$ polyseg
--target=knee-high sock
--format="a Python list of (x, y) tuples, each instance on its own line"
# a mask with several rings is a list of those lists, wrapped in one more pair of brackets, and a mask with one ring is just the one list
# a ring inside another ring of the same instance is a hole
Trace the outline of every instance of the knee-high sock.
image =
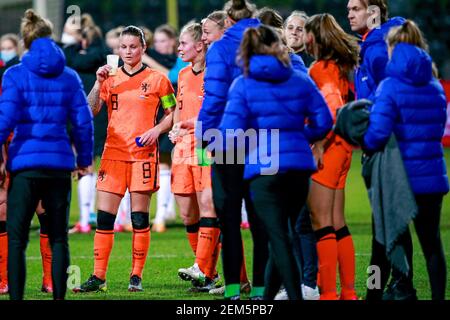
[(339, 271), (340, 275), (341, 291), (341, 300), (348, 300), (356, 298), (355, 286), (355, 252), (352, 237), (349, 231), (347, 226), (344, 227), (336, 231), (336, 236), (338, 252)]
[(52, 274), (51, 270), (52, 262), (52, 252), (50, 244), (48, 235), (49, 227), (49, 220), (48, 216), (45, 212), (38, 215), (40, 226), (40, 251), (42, 260), (43, 274), (43, 283), (47, 285), (52, 285)]
[(142, 278), (143, 271), (147, 257), (150, 244), (150, 236), (149, 215), (148, 213), (138, 212), (132, 212), (131, 216), (133, 227), (133, 232), (132, 251), (133, 255), (132, 262), (132, 275), (136, 275)]
[(171, 192), (171, 186), (170, 182), (171, 178), (171, 171), (167, 169), (162, 169), (164, 170), (160, 170), (160, 188), (157, 193), (157, 210), (154, 222), (160, 224), (165, 222), (166, 211), (168, 210), (169, 201)]
[(150, 246), (150, 229), (149, 227), (143, 230), (133, 230), (133, 254), (132, 271), (132, 275), (136, 275), (142, 278), (142, 275), (148, 253), (148, 250)]
[(80, 214), (80, 225), (84, 227), (89, 224), (89, 218), (92, 199), (92, 182), (93, 174), (88, 174), (81, 177), (78, 181), (78, 199)]
[(40, 251), (42, 260), (43, 274), (43, 283), (48, 285), (52, 283), (52, 277), (51, 273), (52, 267), (51, 269), (52, 263), (52, 253), (48, 235), (42, 234), (40, 234)]
[(319, 230), (315, 231), (317, 242), (317, 249), (319, 264), (320, 284), (321, 300), (337, 300), (336, 287), (336, 280), (337, 258), (338, 260), (336, 235), (333, 227), (326, 227)]
[(111, 253), (114, 241), (114, 230), (97, 230), (94, 239), (94, 254), (95, 258), (94, 269), (94, 275), (103, 280), (106, 279), (106, 275), (109, 261), (110, 253)]
[(97, 214), (97, 228), (94, 240), (94, 275), (103, 280), (105, 280), (108, 266), (109, 258), (113, 247), (114, 239), (114, 227), (115, 215), (99, 210)]
[(241, 283), (245, 283), (249, 282), (249, 281), (246, 268), (246, 261), (245, 259), (244, 244), (242, 240), (242, 260), (240, 274), (240, 281)]
[(208, 278), (212, 279), (214, 275), (211, 272), (210, 264), (219, 239), (220, 233), (219, 225), (217, 218), (201, 218), (200, 221), (198, 247), (197, 245), (196, 258), (196, 262), (201, 270)]
[(199, 233), (199, 229), (200, 225), (198, 221), (197, 223), (190, 225), (186, 226), (187, 237), (192, 250), (194, 254), (195, 256), (196, 254), (198, 245)]
[(215, 279), (213, 278), (218, 274), (217, 269), (217, 265), (220, 254), (221, 248), (221, 244), (220, 240), (219, 240), (214, 251), (209, 264), (208, 265), (208, 269), (207, 273), (212, 275), (211, 279)]
[(3, 284), (7, 284), (8, 280), (7, 275), (7, 270), (8, 250), (8, 239), (6, 231), (6, 222), (4, 221), (0, 221), (0, 283)]

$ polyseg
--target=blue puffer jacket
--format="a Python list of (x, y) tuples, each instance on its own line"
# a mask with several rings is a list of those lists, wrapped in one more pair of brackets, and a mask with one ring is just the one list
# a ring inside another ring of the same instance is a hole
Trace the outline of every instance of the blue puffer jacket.
[(91, 165), (93, 156), (93, 133), (92, 114), (88, 106), (81, 82), (76, 72), (65, 66), (65, 58), (61, 49), (50, 38), (42, 38), (34, 40), (29, 51), (24, 55), (21, 63), (9, 69), (5, 74), (3, 80), (3, 93), (0, 99), (0, 143), (4, 143), (10, 133), (14, 130), (14, 136), (9, 148), (9, 154), (7, 168), (13, 172), (22, 170), (37, 169), (73, 170), (75, 166), (74, 155), (66, 128), (69, 120), (72, 125), (72, 139), (78, 155), (77, 160), (78, 167), (86, 167)]
[(209, 129), (218, 128), (222, 118), (227, 101), (227, 96), (230, 86), (235, 78), (242, 74), (241, 68), (237, 66), (236, 59), (238, 50), (245, 30), (250, 27), (256, 27), (260, 25), (259, 19), (242, 19), (226, 31), (223, 37), (219, 40), (213, 43), (209, 49), (206, 56), (205, 89), (204, 101), (197, 120), (202, 122), (202, 126), (196, 126), (196, 135), (197, 139), (202, 140), (203, 134)]
[(361, 50), (360, 53), (360, 57), (361, 63), (355, 74), (355, 84), (356, 94), (358, 99), (368, 99), (372, 101), (379, 83), (386, 77), (385, 69), (389, 59), (388, 58), (387, 46), (385, 40), (385, 38), (392, 27), (403, 25), (406, 20), (400, 17), (396, 17), (389, 20), (377, 28), (370, 31), (365, 41), (360, 43)]
[(430, 56), (420, 48), (407, 44), (401, 43), (395, 47), (392, 58), (386, 69), (387, 77), (380, 85), (375, 97), (375, 102), (370, 115), (369, 128), (364, 138), (365, 150), (374, 151), (382, 149), (386, 144), (391, 134), (395, 133), (413, 192), (419, 194), (445, 193), (449, 191), (449, 186), (441, 141), (444, 131), (446, 120), (446, 98), (442, 86), (432, 75), (432, 62)]
[[(220, 127), (223, 133), (228, 129), (255, 129), (258, 140), (257, 146), (250, 143), (250, 150), (246, 150), (246, 161), (244, 177), (248, 179), (263, 174), (273, 174), (290, 170), (315, 171), (316, 167), (312, 155), (310, 144), (325, 137), (332, 127), (333, 123), (331, 114), (323, 97), (310, 77), (304, 72), (296, 71), (291, 67), (285, 67), (279, 60), (272, 56), (252, 56), (250, 63), (249, 77), (240, 76), (233, 83), (229, 92), (229, 98)], [(268, 129), (267, 138), (259, 130), (261, 129)], [(279, 137), (269, 131), (272, 129), (279, 130)], [(229, 135), (226, 140), (232, 139), (233, 135)], [(243, 148), (244, 142), (237, 145)], [(309, 120), (306, 125), (305, 119)]]
[(308, 70), (301, 56), (298, 55), (293, 53), (290, 53), (291, 63), (294, 70), (306, 73), (308, 73)]

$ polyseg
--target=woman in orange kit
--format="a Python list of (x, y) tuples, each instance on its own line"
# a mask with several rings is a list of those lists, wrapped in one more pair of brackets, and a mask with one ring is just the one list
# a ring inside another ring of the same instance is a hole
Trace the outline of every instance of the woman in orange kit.
[(214, 287), (214, 280), (218, 280), (216, 266), (219, 255), (219, 239), (220, 231), (212, 200), (211, 177), (211, 166), (199, 166), (195, 151), (194, 125), (203, 101), (203, 92), (206, 46), (202, 39), (202, 26), (198, 23), (190, 23), (181, 30), (178, 50), (181, 58), (185, 63), (190, 61), (191, 65), (181, 70), (178, 80), (177, 106), (174, 113), (174, 126), (168, 137), (176, 144), (172, 162), (172, 191), (180, 209), (180, 214), (185, 225), (189, 242), (196, 257), (194, 265), (188, 268), (180, 268), (177, 273), (183, 280), (191, 281), (202, 291), (208, 291)]
[[(347, 175), (350, 168), (352, 153), (352, 147), (339, 136), (330, 131), (325, 139), (314, 144), (312, 148), (319, 169), (313, 176), (308, 201), (316, 237), (319, 262), (320, 300), (334, 300), (338, 298), (336, 291), (336, 272), (338, 261), (340, 275), (341, 289), (340, 300), (353, 300), (357, 298), (354, 287), (355, 267), (355, 258), (353, 241), (344, 218), (344, 192)], [(349, 75), (357, 65), (358, 53), (358, 44), (356, 38), (346, 34), (333, 17), (328, 14), (321, 14), (311, 17), (305, 24), (304, 40), (308, 53), (314, 57), (316, 61), (310, 68), (310, 75), (319, 88), (326, 101), (335, 121), (337, 109), (347, 103), (349, 88)]]
[[(127, 189), (131, 196), (131, 217), (133, 229), (132, 254), (132, 267), (128, 288), (131, 292), (142, 291), (142, 276), (150, 244), (149, 207), (152, 194), (158, 190), (158, 177), (159, 149), (157, 140), (161, 133), (168, 132), (172, 125), (172, 112), (176, 104), (173, 87), (165, 75), (148, 67), (142, 63), (142, 57), (145, 52), (146, 45), (143, 31), (136, 26), (128, 26), (121, 32), (119, 54), (125, 65), (111, 74), (111, 66), (103, 66), (97, 72), (97, 80), (88, 97), (89, 104), (94, 115), (99, 112), (105, 102), (108, 109), (108, 125), (106, 142), (100, 165), (97, 182), (98, 200), (97, 228), (94, 240), (94, 272), (89, 279), (74, 291), (79, 292), (106, 291), (106, 276), (110, 254), (112, 250), (114, 239), (114, 224), (119, 205)], [(156, 118), (160, 105), (167, 116), (157, 125)]]

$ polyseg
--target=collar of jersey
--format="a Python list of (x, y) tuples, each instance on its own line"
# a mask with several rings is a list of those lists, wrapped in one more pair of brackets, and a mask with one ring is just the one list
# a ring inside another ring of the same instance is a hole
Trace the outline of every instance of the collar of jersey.
[(197, 71), (196, 72), (192, 66), (191, 70), (194, 75), (197, 76), (203, 72), (204, 70), (204, 69)]
[(143, 64), (142, 68), (138, 71), (132, 74), (128, 73), (125, 69), (124, 66), (121, 67), (122, 71), (129, 77), (133, 77), (137, 75), (143, 71), (147, 68), (147, 65)]

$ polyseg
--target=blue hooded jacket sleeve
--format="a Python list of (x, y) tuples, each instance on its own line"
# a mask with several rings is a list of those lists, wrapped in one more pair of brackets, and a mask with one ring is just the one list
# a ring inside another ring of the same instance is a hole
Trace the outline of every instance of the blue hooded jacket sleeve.
[(372, 152), (383, 149), (387, 143), (394, 129), (395, 120), (398, 115), (392, 95), (395, 91), (395, 87), (391, 79), (387, 79), (381, 83), (375, 95), (375, 103), (372, 109), (369, 120), (369, 126), (364, 137), (364, 150)]
[(0, 97), (0, 143), (3, 144), (14, 129), (16, 125), (20, 118), (22, 96), (20, 91), (15, 81), (8, 70), (4, 75), (2, 85), (2, 94)]
[(91, 165), (93, 160), (93, 116), (88, 104), (80, 78), (75, 72), (73, 72), (74, 80), (74, 88), (77, 88), (71, 100), (70, 111), (69, 113), (70, 121), (73, 127), (71, 133), (75, 148), (77, 152), (77, 165), (80, 167), (87, 167)]
[(248, 120), (250, 116), (250, 112), (247, 104), (245, 98), (244, 84), (245, 80), (242, 76), (235, 80), (230, 88), (228, 98), (228, 102), (226, 106), (224, 114), (220, 125), (220, 129), (224, 132), (228, 129), (241, 129), (245, 130), (249, 128)]
[(206, 65), (207, 65), (204, 82), (205, 82), (205, 94), (203, 103), (197, 120), (202, 122), (201, 131), (197, 129), (196, 136), (199, 140), (202, 138), (206, 130), (213, 128), (218, 128), (224, 111), (227, 100), (227, 96), (230, 85), (233, 79), (230, 74), (230, 69), (220, 43), (215, 42), (208, 51), (206, 58)]

